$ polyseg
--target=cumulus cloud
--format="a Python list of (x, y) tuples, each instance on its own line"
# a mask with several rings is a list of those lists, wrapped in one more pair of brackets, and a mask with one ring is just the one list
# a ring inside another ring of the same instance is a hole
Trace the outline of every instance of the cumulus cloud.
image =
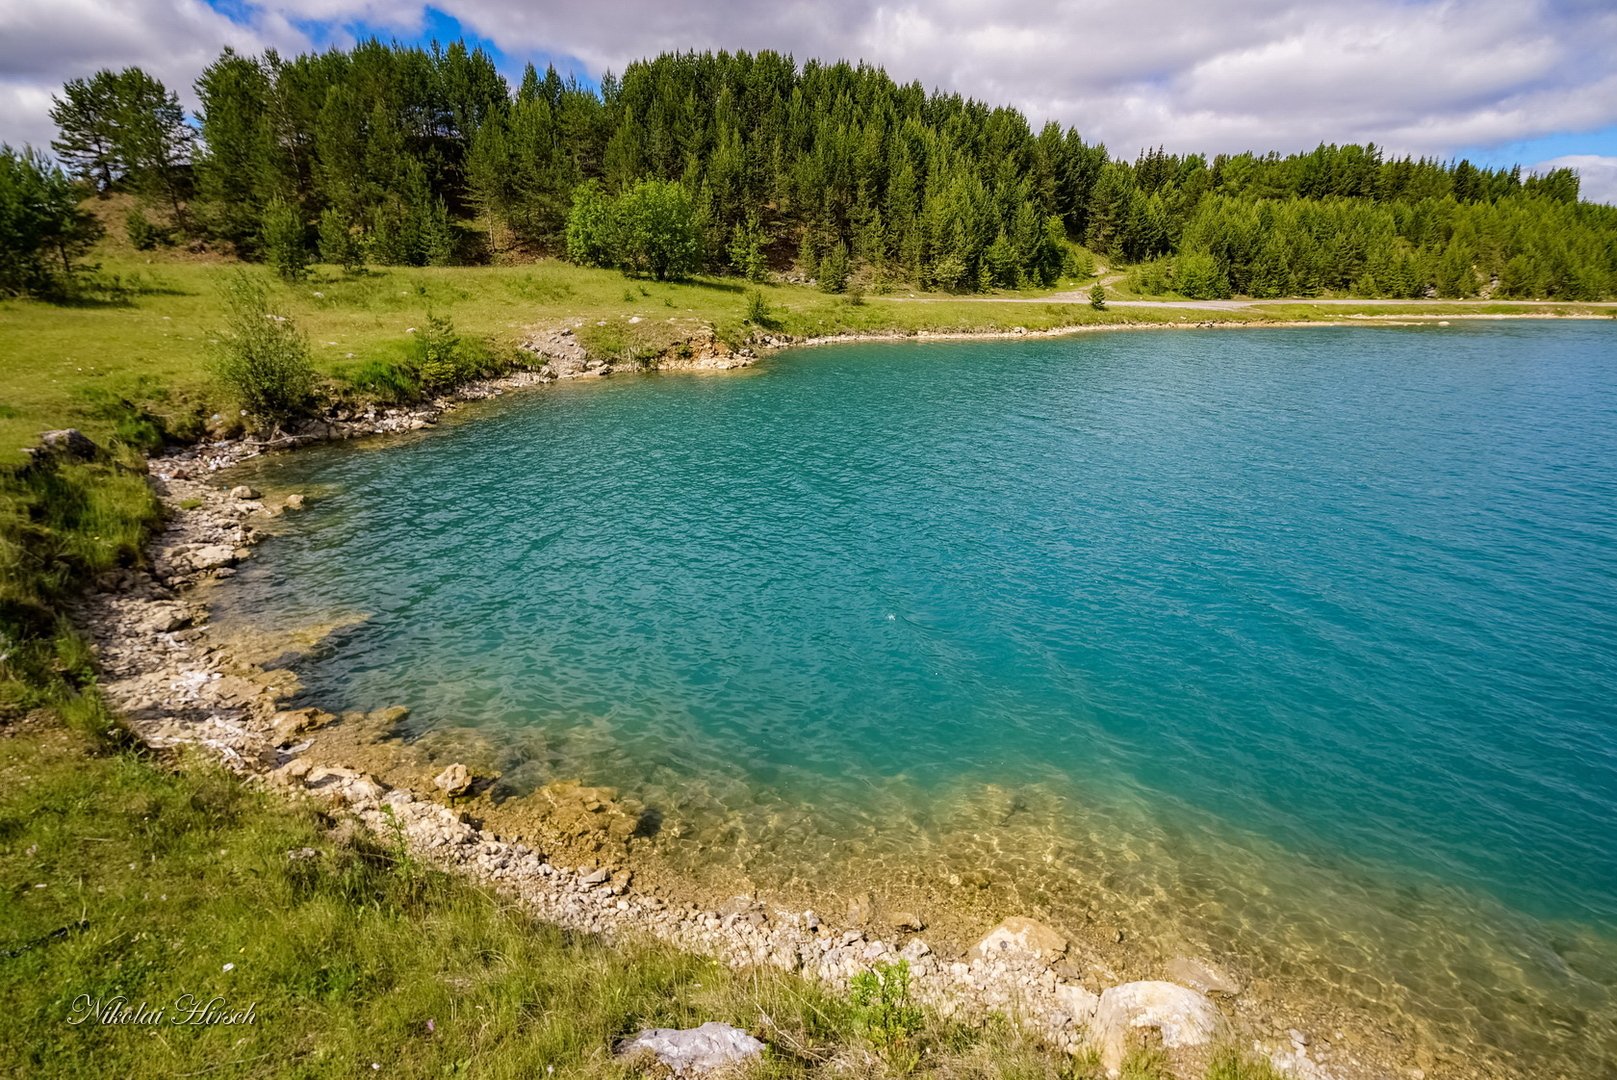
[[(1321, 141), (1374, 141), (1396, 152), (1441, 154), (1617, 125), (1617, 11), (1605, 0), (1346, 0), (1327, 5), (1305, 0), (1236, 0), (1211, 7), (1196, 0), (786, 0), (767, 5), (720, 0), (691, 4), (646, 0), (560, 5), (539, 0), (438, 0), (432, 5), (519, 60), (529, 55), (569, 56), (593, 75), (668, 49), (774, 48), (804, 59), (859, 58), (884, 66), (893, 76), (1020, 106), (1037, 122), (1054, 118), (1125, 155), (1158, 143), (1178, 150), (1302, 149)], [(43, 91), (96, 66), (141, 63), (179, 89), (221, 45), (299, 47), (301, 26), (339, 28), (360, 24), (407, 36), (421, 28), (426, 8), (419, 0), (234, 0), (242, 20), (229, 20), (199, 0), (64, 0), (22, 11), (23, 0), (0, 0), (0, 136), (15, 141), (50, 133), (38, 111)]]
[(193, 80), (225, 45), (254, 52), (270, 45), (295, 50), (307, 42), (280, 11), (259, 9), (246, 24), (235, 22), (200, 0), (51, 0), (46, 4), (27, 0), (0, 0), (0, 141), (46, 148), (56, 132), (48, 117), (51, 97), (67, 79), (88, 75), (99, 69), (138, 65), (153, 73), (194, 108)]
[(1582, 198), (1589, 201), (1617, 205), (1617, 156), (1583, 155), (1566, 155), (1538, 163), (1533, 170), (1542, 173), (1558, 168), (1567, 167), (1579, 172), (1580, 180), (1580, 190)]

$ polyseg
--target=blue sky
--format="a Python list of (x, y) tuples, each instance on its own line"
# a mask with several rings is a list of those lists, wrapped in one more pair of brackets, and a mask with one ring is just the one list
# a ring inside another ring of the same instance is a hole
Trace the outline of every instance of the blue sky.
[(1585, 195), (1617, 203), (1617, 6), (1607, 0), (1226, 0), (1212, 17), (1204, 0), (781, 0), (764, 6), (742, 0), (599, 0), (592, 4), (538, 0), (302, 0), (0, 0), (0, 140), (48, 144), (50, 95), (66, 79), (109, 66), (141, 65), (189, 98), (191, 80), (227, 43), (242, 51), (296, 52), (371, 36), (418, 43), (462, 37), (485, 47), (513, 80), (528, 60), (595, 82), (604, 71), (667, 49), (778, 49), (798, 57), (866, 59), (896, 77), (1019, 106), (1037, 123), (1053, 118), (1124, 156), (1157, 144), (1176, 151), (1297, 150), (1322, 142), (1375, 142), (1391, 151), (1542, 168), (1571, 163), (1583, 174)]

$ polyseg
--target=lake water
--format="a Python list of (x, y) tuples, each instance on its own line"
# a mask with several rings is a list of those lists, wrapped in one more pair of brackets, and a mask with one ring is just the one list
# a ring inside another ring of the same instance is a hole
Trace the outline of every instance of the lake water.
[(975, 884), (1067, 925), (1098, 916), (1137, 937), (1204, 951), (1475, 1054), (1500, 1070), (1610, 1077), (1617, 1064), (1617, 329), (1601, 323), (1504, 323), (1425, 327), (1085, 334), (1037, 341), (856, 345), (788, 353), (734, 376), (629, 378), (527, 394), (417, 438), (300, 452), (267, 465), (264, 481), (330, 490), (225, 591), (221, 619), (287, 626), (353, 612), (366, 621), (300, 668), (310, 699), (335, 708), (409, 704), (415, 725), (470, 724), (526, 750), (509, 764), (516, 782), (570, 776), (617, 787), (682, 823), (691, 859), (724, 861), (775, 887), (851, 872), (969, 892)]

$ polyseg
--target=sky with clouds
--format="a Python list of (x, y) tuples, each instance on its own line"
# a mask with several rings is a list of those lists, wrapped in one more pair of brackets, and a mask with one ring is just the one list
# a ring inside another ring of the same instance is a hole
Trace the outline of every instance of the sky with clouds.
[(588, 3), (554, 0), (303, 0), (0, 0), (0, 141), (48, 145), (50, 96), (65, 79), (103, 68), (140, 64), (192, 101), (191, 80), (224, 47), (291, 52), (377, 35), (409, 42), (463, 37), (484, 44), (511, 77), (530, 59), (592, 80), (639, 57), (673, 49), (775, 49), (804, 58), (863, 59), (884, 66), (892, 76), (1020, 107), (1036, 122), (1052, 118), (1127, 157), (1152, 144), (1179, 151), (1298, 150), (1324, 142), (1376, 142), (1390, 150), (1540, 168), (1571, 165), (1583, 175), (1585, 196), (1617, 203), (1617, 1), (1605, 0), (1225, 0), (988, 0), (775, 2), (642, 0)]

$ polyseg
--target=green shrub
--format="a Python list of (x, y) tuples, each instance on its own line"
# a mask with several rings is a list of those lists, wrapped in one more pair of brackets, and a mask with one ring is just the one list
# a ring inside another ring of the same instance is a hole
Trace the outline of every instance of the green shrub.
[(471, 373), (462, 350), (462, 343), (450, 319), (429, 313), (426, 320), (426, 328), (417, 334), (413, 342), (412, 354), (415, 369), (422, 387), (430, 393), (447, 389), (459, 383)]
[(762, 291), (757, 289), (751, 289), (746, 295), (746, 309), (745, 320), (753, 325), (765, 328), (769, 328), (775, 325), (774, 315)]
[(616, 267), (630, 273), (648, 274), (660, 280), (686, 278), (702, 264), (704, 251), (703, 231), (695, 203), (685, 186), (675, 181), (641, 180), (614, 198), (607, 196), (594, 181), (577, 187), (566, 227), (568, 258), (581, 264)]
[(1085, 278), (1095, 276), (1095, 261), (1093, 255), (1086, 249), (1079, 247), (1069, 247), (1066, 252), (1064, 259), (1064, 271), (1068, 276), (1076, 278)]
[(302, 414), (312, 400), (316, 378), (309, 356), (307, 342), (287, 317), (271, 311), (264, 287), (243, 270), (226, 279), (222, 292), (227, 309), (227, 325), (215, 347), (214, 366), (217, 376), (245, 412), (258, 423), (277, 427)]
[(151, 250), (161, 244), (168, 244), (171, 239), (167, 231), (153, 224), (145, 215), (140, 206), (130, 207), (125, 217), (125, 231), (130, 244), (138, 250)]
[(1119, 1080), (1174, 1080), (1174, 1073), (1171, 1062), (1165, 1050), (1156, 1046), (1135, 1046), (1127, 1052), (1121, 1064)]
[(702, 242), (695, 205), (687, 189), (677, 182), (644, 179), (620, 194), (614, 206), (616, 261), (625, 270), (649, 274), (660, 280), (685, 278), (695, 271), (702, 261)]
[(361, 395), (380, 402), (402, 404), (414, 402), (423, 397), (423, 388), (419, 377), (412, 363), (376, 358), (371, 358), (338, 371), (338, 377)]
[(1096, 310), (1105, 310), (1107, 305), (1106, 291), (1100, 282), (1096, 282), (1089, 291), (1089, 302), (1092, 308)]
[(1206, 1080), (1281, 1080), (1280, 1074), (1269, 1062), (1245, 1057), (1237, 1050), (1231, 1047), (1221, 1047), (1214, 1054), (1206, 1073)]
[(262, 220), (260, 239), (266, 260), (284, 280), (300, 281), (307, 273), (309, 258), (304, 235), (305, 229), (302, 217), (296, 208), (282, 199), (274, 198), (266, 208)]
[(1175, 291), (1175, 282), (1170, 272), (1172, 263), (1165, 259), (1154, 259), (1139, 265), (1132, 270), (1127, 278), (1129, 287), (1133, 292), (1147, 296), (1156, 296)]
[(566, 243), (569, 260), (583, 265), (610, 266), (615, 264), (616, 243), (611, 199), (604, 194), (598, 183), (592, 180), (579, 185), (575, 190), (566, 228)]
[(922, 1031), (924, 1015), (910, 997), (910, 976), (908, 962), (902, 960), (893, 964), (883, 963), (854, 977), (850, 984), (850, 1000), (857, 1024), (869, 1040), (878, 1050), (886, 1051), (903, 1047)]
[(112, 423), (114, 439), (143, 453), (150, 454), (160, 449), (169, 440), (164, 421), (145, 406), (104, 388), (94, 387), (84, 389), (77, 395), (82, 403), (79, 410), (85, 416)]

